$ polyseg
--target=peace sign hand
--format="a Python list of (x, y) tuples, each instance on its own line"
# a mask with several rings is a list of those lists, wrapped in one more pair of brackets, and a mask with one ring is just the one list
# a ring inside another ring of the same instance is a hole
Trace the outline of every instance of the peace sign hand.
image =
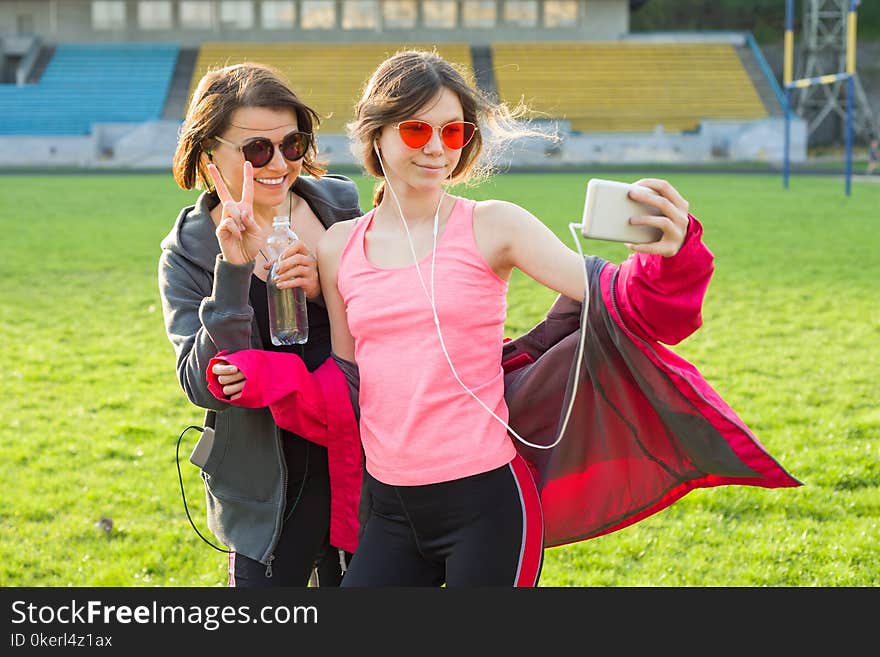
[(253, 193), (254, 185), (252, 164), (245, 160), (243, 170), (242, 197), (240, 201), (235, 201), (229, 191), (216, 165), (212, 163), (207, 167), (222, 205), (221, 220), (216, 230), (216, 234), (224, 260), (237, 265), (245, 264), (255, 259), (264, 242), (264, 236), (253, 215)]

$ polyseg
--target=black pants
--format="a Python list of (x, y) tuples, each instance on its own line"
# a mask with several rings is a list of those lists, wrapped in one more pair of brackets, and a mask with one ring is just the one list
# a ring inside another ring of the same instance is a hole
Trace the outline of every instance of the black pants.
[(343, 572), (339, 550), (329, 544), (330, 487), (326, 448), (294, 435), (286, 433), (284, 450), (288, 468), (288, 485), (284, 524), (270, 566), (240, 554), (230, 554), (229, 585), (237, 587), (303, 587), (308, 585), (311, 577), (318, 586), (339, 586)]
[(394, 586), (537, 586), (543, 559), (543, 522), (538, 494), (525, 462), (518, 455), (511, 463), (491, 471), (451, 481), (419, 486), (394, 486), (385, 484), (365, 473), (370, 509), (356, 552), (342, 583), (342, 587)]

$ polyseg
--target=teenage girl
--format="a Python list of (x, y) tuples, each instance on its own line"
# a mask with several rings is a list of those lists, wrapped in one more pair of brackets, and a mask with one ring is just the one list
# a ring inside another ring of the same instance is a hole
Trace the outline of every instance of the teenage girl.
[[(383, 62), (368, 81), (349, 130), (367, 171), (380, 179), (372, 210), (358, 219), (333, 224), (318, 244), (318, 270), (331, 324), (332, 349), (337, 357), (356, 362), (359, 372), (360, 433), (364, 451), (370, 511), (343, 586), (413, 585), (482, 586), (536, 586), (543, 561), (543, 523), (538, 493), (530, 473), (508, 433), (501, 354), (509, 277), (515, 267), (545, 286), (579, 302), (585, 298), (585, 261), (526, 209), (502, 200), (475, 201), (448, 193), (447, 185), (469, 181), (477, 173), (486, 130), (495, 140), (522, 136), (528, 132), (505, 105), (490, 102), (450, 64), (432, 52), (404, 51)], [(686, 200), (666, 181), (649, 179), (638, 181), (659, 194), (631, 192), (632, 199), (658, 208), (662, 214), (631, 219), (661, 229), (663, 237), (651, 244), (630, 247), (657, 259), (675, 257), (685, 240), (691, 223)]]

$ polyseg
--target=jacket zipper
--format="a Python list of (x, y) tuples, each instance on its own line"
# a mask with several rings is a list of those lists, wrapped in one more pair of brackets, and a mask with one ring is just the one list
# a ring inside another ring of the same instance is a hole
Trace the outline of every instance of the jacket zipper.
[(277, 545), (278, 539), (280, 539), (280, 534), (283, 529), (283, 516), (286, 503), (286, 494), (288, 482), (288, 471), (284, 459), (283, 449), (281, 445), (280, 427), (275, 426), (276, 440), (276, 445), (279, 453), (279, 457), (282, 468), (282, 501), (279, 512), (282, 517), (282, 526), (279, 530), (278, 537), (275, 541), (272, 547), (272, 551), (267, 559), (265, 575), (266, 578), (271, 578), (273, 575), (272, 563), (275, 559), (274, 550)]
[[(275, 425), (276, 443), (279, 459), (282, 469), (282, 502), (280, 506), (281, 526), (278, 533), (278, 537), (272, 546), (272, 551), (267, 559), (266, 564), (265, 577), (270, 579), (273, 575), (272, 563), (275, 559), (274, 550), (280, 537), (280, 534), (283, 529), (283, 525), (286, 520), (284, 513), (287, 502), (288, 470), (282, 445), (283, 437), (281, 433), (281, 428)], [(299, 344), (299, 356), (304, 359), (304, 347)], [(262, 343), (259, 348), (263, 348)], [(304, 478), (303, 484), (306, 483)]]
[[(284, 511), (287, 485), (288, 473), (284, 459), (283, 450), (281, 446), (281, 441), (280, 428), (276, 425), (274, 429), (276, 437), (276, 445), (282, 469), (282, 495), (283, 499), (280, 508), (279, 514), (283, 516)], [(269, 556), (265, 562), (266, 566), (265, 575), (266, 578), (271, 578), (273, 574), (272, 562), (275, 560), (274, 550), (280, 537), (280, 534), (283, 528), (283, 518), (282, 521), (282, 527), (278, 532), (278, 537), (274, 539)]]
[(345, 551), (341, 548), (339, 548), (338, 551), (340, 566), (342, 576), (346, 573), (347, 567), (345, 557)]

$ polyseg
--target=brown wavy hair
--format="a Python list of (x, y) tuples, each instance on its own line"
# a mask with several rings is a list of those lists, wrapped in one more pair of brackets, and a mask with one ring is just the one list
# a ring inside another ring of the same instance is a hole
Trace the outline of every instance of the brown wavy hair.
[[(447, 180), (450, 184), (475, 182), (486, 178), (492, 170), (491, 158), (481, 158), (490, 134), (493, 149), (516, 138), (534, 136), (548, 137), (546, 132), (529, 126), (520, 119), (530, 110), (521, 103), (512, 109), (500, 102), (495, 102), (468, 81), (462, 69), (442, 58), (436, 51), (401, 50), (382, 62), (365, 84), (361, 98), (355, 107), (355, 118), (347, 126), (353, 154), (360, 159), (367, 173), (377, 178), (384, 179), (380, 161), (372, 146), (384, 126), (408, 119), (428, 104), (445, 88), (458, 95), (463, 111), (463, 120), (478, 124), (478, 129), (470, 142), (462, 149), (461, 158)], [(378, 205), (384, 194), (384, 180), (380, 180), (374, 193), (373, 204)]]
[[(212, 183), (201, 155), (215, 147), (215, 138), (230, 126), (232, 114), (240, 108), (255, 107), (274, 109), (289, 109), (294, 111), (299, 131), (314, 133), (320, 122), (319, 114), (301, 101), (276, 69), (266, 65), (254, 63), (244, 63), (208, 70), (200, 80), (192, 96), (186, 116), (180, 130), (178, 142), (173, 158), (172, 172), (179, 187), (187, 190), (195, 188), (212, 190)], [(319, 179), (327, 170), (318, 162), (315, 138), (303, 159), (303, 170)]]

